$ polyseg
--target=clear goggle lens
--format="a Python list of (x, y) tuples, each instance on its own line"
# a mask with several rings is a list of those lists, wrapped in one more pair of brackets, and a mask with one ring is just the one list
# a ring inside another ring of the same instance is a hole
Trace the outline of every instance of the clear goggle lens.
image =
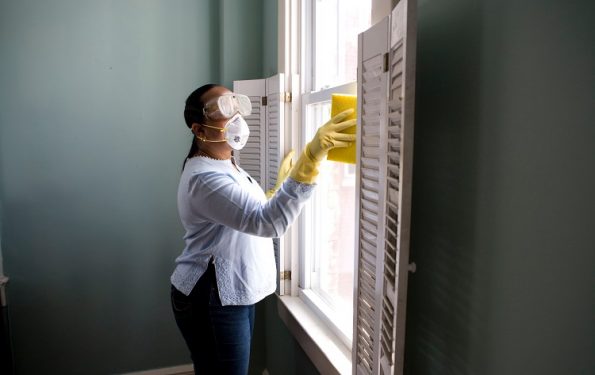
[(204, 111), (205, 115), (211, 119), (215, 120), (222, 119), (227, 119), (238, 113), (243, 116), (247, 116), (251, 114), (252, 105), (250, 100), (247, 96), (239, 94), (225, 94), (208, 102), (205, 106)]

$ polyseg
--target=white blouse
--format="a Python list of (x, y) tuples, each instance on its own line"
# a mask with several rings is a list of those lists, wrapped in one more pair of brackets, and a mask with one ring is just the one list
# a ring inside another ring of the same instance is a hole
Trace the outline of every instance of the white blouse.
[(171, 278), (172, 284), (182, 293), (189, 295), (199, 279), (206, 270), (211, 257), (215, 266), (218, 289), (222, 305), (248, 305), (256, 303), (276, 290), (276, 266), (271, 238), (283, 235), (299, 214), (304, 204), (311, 195), (315, 185), (303, 184), (288, 178), (276, 194), (268, 201), (257, 182), (239, 167), (234, 166), (230, 160), (217, 160), (199, 156), (188, 160), (181, 177), (178, 192), (178, 212), (186, 233), (184, 237), (185, 247), (182, 253), (176, 260), (176, 266)]

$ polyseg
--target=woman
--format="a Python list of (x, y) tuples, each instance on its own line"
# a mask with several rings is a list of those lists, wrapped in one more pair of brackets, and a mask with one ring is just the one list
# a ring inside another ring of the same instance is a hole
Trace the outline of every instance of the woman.
[(355, 120), (340, 122), (352, 112), (347, 111), (335, 117), (321, 128), (292, 168), (290, 157), (283, 162), (276, 188), (268, 199), (256, 181), (234, 162), (232, 151), (242, 149), (249, 135), (249, 129), (242, 116), (250, 115), (251, 105), (248, 97), (234, 94), (223, 86), (209, 84), (196, 89), (187, 99), (184, 113), (185, 121), (193, 134), (192, 146), (184, 164), (178, 192), (178, 207), (180, 218), (185, 229), (185, 248), (176, 261), (176, 266), (171, 278), (171, 300), (176, 322), (188, 346), (196, 374), (246, 374), (248, 370), (250, 347), (254, 321), (254, 304), (276, 290), (276, 268), (271, 238), (282, 236), (297, 216), (313, 190), (319, 163), (333, 147), (345, 147), (355, 140), (355, 135), (339, 133), (344, 129), (355, 124)]

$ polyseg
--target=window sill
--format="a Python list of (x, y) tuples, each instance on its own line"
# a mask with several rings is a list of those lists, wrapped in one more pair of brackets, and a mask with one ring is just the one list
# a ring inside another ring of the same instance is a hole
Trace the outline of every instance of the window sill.
[(277, 307), (279, 315), (288, 328), (320, 373), (327, 374), (351, 374), (352, 370), (351, 357), (351, 350), (344, 345), (340, 338), (335, 335), (299, 297), (283, 296), (278, 296)]

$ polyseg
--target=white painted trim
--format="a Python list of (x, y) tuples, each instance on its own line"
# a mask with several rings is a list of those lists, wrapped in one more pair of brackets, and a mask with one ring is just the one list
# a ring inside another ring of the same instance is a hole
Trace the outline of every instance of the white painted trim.
[(194, 369), (192, 364), (186, 364), (182, 365), (170, 367), (155, 369), (142, 371), (126, 373), (121, 375), (194, 375)]
[(305, 304), (300, 298), (287, 296), (278, 296), (277, 306), (279, 315), (302, 348), (306, 353), (319, 372), (323, 374), (348, 374), (352, 373), (351, 352), (343, 343)]
[[(352, 338), (353, 334), (351, 325), (353, 318), (347, 322), (345, 319), (341, 320), (341, 313), (333, 311), (326, 300), (325, 302), (316, 292), (311, 289), (300, 289), (300, 297), (304, 302), (317, 316), (342, 342), (347, 348), (351, 348), (352, 344)], [(348, 328), (348, 330), (344, 331), (341, 326)]]
[[(293, 102), (285, 103), (284, 140), (284, 150), (296, 150), (296, 159), (300, 154), (302, 147), (299, 137), (299, 128), (296, 124), (300, 124), (300, 93), (299, 56), (300, 52), (299, 47), (300, 40), (299, 29), (299, 13), (298, 8), (300, 4), (300, 0), (278, 0), (278, 73), (284, 75), (285, 91), (291, 93)], [(289, 269), (293, 275), (288, 285), (289, 290), (285, 289), (285, 294), (298, 295), (298, 281), (299, 263), (297, 246), (298, 240), (298, 226), (293, 224), (282, 238), (285, 250), (285, 259), (289, 260)]]

